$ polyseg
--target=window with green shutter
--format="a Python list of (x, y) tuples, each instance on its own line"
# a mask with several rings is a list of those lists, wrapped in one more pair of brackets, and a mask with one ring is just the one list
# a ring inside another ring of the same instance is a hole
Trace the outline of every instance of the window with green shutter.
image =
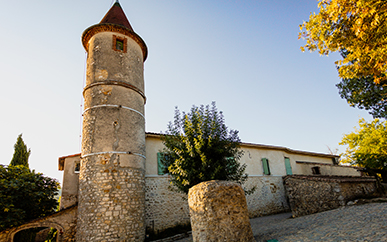
[(292, 175), (292, 168), (290, 163), (290, 159), (286, 157), (285, 158), (285, 162), (286, 174), (288, 175)]
[(163, 160), (166, 160), (170, 158), (171, 157), (167, 154), (160, 152), (158, 152), (157, 155), (157, 159), (158, 175), (163, 175), (168, 173), (167, 167), (164, 165)]
[(266, 175), (270, 175), (271, 173), (270, 174), (269, 162), (267, 158), (262, 158), (263, 169), (263, 173)]

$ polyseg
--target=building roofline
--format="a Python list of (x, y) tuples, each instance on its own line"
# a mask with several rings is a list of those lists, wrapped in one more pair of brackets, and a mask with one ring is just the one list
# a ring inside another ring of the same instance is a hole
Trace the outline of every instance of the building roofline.
[[(293, 154), (308, 155), (320, 157), (333, 158), (335, 159), (341, 157), (338, 155), (336, 155), (321, 153), (306, 151), (296, 150), (285, 147), (279, 146), (270, 145), (258, 144), (241, 142), (241, 146), (247, 147), (258, 148), (276, 150), (284, 151), (284, 152)], [(81, 156), (81, 153), (76, 153), (78, 154), (75, 154), (64, 156), (58, 158), (58, 170), (61, 170), (60, 171), (64, 169), (64, 162), (66, 158)], [(156, 138), (160, 139), (163, 134), (151, 132), (146, 132), (146, 137)]]
[(78, 153), (76, 154), (64, 156), (58, 158), (58, 170), (60, 171), (64, 170), (64, 163), (66, 158), (77, 157), (77, 156), (81, 156), (81, 153)]
[(89, 40), (96, 34), (102, 32), (113, 32), (123, 34), (133, 39), (140, 47), (142, 51), (143, 55), (143, 61), (144, 63), (147, 58), (147, 56), (148, 52), (147, 47), (143, 39), (137, 34), (132, 30), (122, 25), (115, 24), (109, 23), (100, 23), (91, 26), (84, 31), (81, 38), (82, 43), (86, 51), (88, 51), (89, 46), (88, 45)]
[[(337, 155), (336, 155), (321, 153), (306, 151), (296, 150), (285, 147), (279, 146), (270, 145), (258, 144), (241, 142), (241, 146), (248, 147), (261, 148), (275, 150), (281, 150), (285, 152), (295, 154), (310, 155), (322, 157), (333, 158), (338, 158), (341, 156)], [(164, 134), (150, 132), (146, 132), (146, 137), (150, 137), (159, 138)]]

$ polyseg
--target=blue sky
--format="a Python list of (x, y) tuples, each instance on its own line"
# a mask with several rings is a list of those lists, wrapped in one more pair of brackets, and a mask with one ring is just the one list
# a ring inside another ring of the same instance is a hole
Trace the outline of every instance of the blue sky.
[[(245, 142), (283, 146), (293, 149), (327, 153), (329, 148), (344, 151), (338, 144), (343, 134), (351, 132), (360, 117), (372, 119), (367, 112), (349, 107), (345, 100), (340, 98), (335, 84), (340, 81), (333, 62), (340, 57), (336, 53), (324, 58), (316, 53), (300, 52), (300, 46), (305, 42), (298, 39), (299, 24), (308, 19), (310, 12), (317, 11), (317, 1), (309, 0), (221, 0), (140, 0), (120, 0), (121, 4), (135, 32), (141, 36), (148, 46), (149, 54), (145, 63), (146, 127), (147, 132), (165, 131), (168, 122), (173, 119), (175, 105), (188, 112), (192, 105), (209, 104), (215, 100), (219, 110), (224, 112), (227, 126), (240, 131), (240, 138)], [(0, 0), (0, 70), (2, 91), (0, 97), (2, 115), (0, 129), (1, 164), (9, 164), (18, 134), (23, 133), (23, 138), (32, 151), (30, 159), (30, 167), (51, 177), (62, 179), (62, 174), (57, 169), (58, 157), (80, 152), (82, 90), (85, 82), (85, 64), (86, 56), (80, 40), (83, 30), (100, 21), (112, 4), (112, 0), (54, 1), (43, 0), (35, 1), (20, 0), (16, 3), (10, 1)]]

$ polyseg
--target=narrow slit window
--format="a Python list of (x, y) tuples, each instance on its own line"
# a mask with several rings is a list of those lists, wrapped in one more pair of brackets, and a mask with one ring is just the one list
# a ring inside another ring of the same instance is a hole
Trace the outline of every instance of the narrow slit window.
[(79, 173), (80, 171), (80, 163), (81, 162), (77, 161), (75, 163), (74, 169), (74, 173)]
[(124, 49), (124, 41), (120, 40), (121, 39), (116, 39), (116, 49), (119, 50), (123, 51)]

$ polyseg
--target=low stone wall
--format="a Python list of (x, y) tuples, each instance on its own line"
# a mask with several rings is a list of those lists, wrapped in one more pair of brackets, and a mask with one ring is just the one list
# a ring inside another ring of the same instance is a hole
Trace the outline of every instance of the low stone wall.
[(16, 233), (23, 230), (33, 228), (43, 227), (52, 228), (50, 227), (56, 228), (58, 232), (57, 237), (58, 235), (57, 242), (74, 242), (75, 240), (77, 216), (77, 206), (75, 205), (73, 206), (55, 213), (48, 216), (36, 219), (28, 222), (17, 227), (14, 227), (0, 232), (0, 242), (12, 242), (14, 237)]
[[(149, 176), (145, 178), (146, 193), (145, 191), (146, 215), (146, 223), (147, 229), (153, 231), (153, 232), (162, 231), (180, 224), (186, 224), (190, 223), (189, 210), (187, 196), (181, 193), (173, 192), (168, 188), (170, 184), (169, 183), (168, 176)], [(282, 176), (250, 176), (245, 184), (245, 188), (249, 189), (255, 186), (256, 188), (254, 193), (246, 196), (247, 204), (250, 218), (279, 213), (286, 212), (290, 210), (285, 194), (285, 190), (283, 184)]]
[(283, 182), (282, 176), (250, 176), (244, 186), (247, 190), (255, 186), (256, 188), (254, 193), (246, 196), (247, 204), (249, 212), (249, 217), (251, 218), (263, 216), (271, 214), (286, 212), (290, 210), (286, 197)]
[(316, 213), (333, 209), (346, 205), (347, 202), (358, 198), (374, 197), (379, 195), (377, 192), (376, 179), (369, 177), (339, 176), (325, 176), (317, 175), (313, 176), (297, 175), (291, 175), (283, 178), (286, 191), (293, 217), (301, 216)]
[(189, 224), (190, 222), (188, 202), (187, 197), (185, 194), (174, 192), (169, 189), (169, 178), (166, 176), (160, 176), (156, 177), (146, 177), (145, 182), (145, 217), (147, 229), (153, 231), (153, 232), (162, 231), (180, 224)]

